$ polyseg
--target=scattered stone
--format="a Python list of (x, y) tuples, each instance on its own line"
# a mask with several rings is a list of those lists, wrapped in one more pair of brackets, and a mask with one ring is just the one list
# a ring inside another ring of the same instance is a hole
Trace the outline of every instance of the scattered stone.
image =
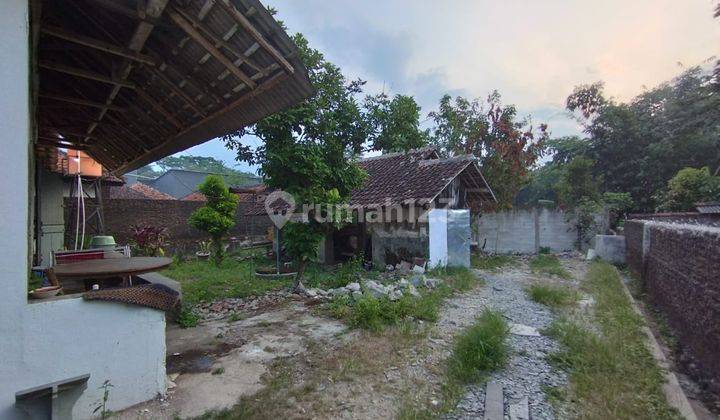
[(438, 279), (430, 278), (423, 278), (422, 280), (423, 286), (429, 289), (434, 289), (438, 286), (439, 282), (439, 280)]
[(594, 260), (597, 256), (597, 254), (595, 250), (591, 248), (587, 250), (586, 260), (591, 261), (589, 260)]
[(421, 296), (419, 292), (417, 291), (416, 287), (410, 284), (410, 285), (407, 286), (406, 291), (407, 293), (413, 297), (418, 298)]
[(537, 329), (533, 327), (526, 325), (511, 323), (510, 326), (510, 333), (515, 335), (533, 337), (538, 337), (541, 335)]
[(394, 271), (395, 269), (396, 268), (392, 265), (389, 264), (385, 267), (386, 271)]
[(353, 292), (362, 290), (360, 284), (356, 282), (351, 282), (353, 283), (350, 283), (346, 286), (345, 287), (348, 291)]
[(416, 287), (420, 287), (421, 285), (425, 285), (423, 284), (424, 278), (425, 277), (419, 274), (414, 274), (416, 275), (413, 275), (410, 281), (411, 284)]
[(426, 273), (425, 272), (425, 268), (421, 266), (415, 265), (412, 269), (413, 273), (420, 274)]
[(366, 282), (366, 290), (376, 298), (380, 298), (388, 294), (388, 291), (386, 287), (372, 280)]
[(313, 289), (306, 289), (305, 291), (305, 295), (310, 298), (314, 298), (318, 296), (318, 294), (317, 290)]
[(388, 297), (391, 301), (395, 301), (398, 300), (403, 297), (403, 293), (399, 290), (392, 290), (388, 293)]

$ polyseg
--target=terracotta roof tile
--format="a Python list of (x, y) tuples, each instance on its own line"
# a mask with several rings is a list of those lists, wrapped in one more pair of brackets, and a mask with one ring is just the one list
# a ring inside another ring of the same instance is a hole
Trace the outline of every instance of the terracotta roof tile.
[[(351, 206), (387, 205), (402, 204), (408, 200), (416, 200), (422, 203), (429, 202), (436, 198), (452, 180), (462, 174), (464, 179), (473, 178), (468, 182), (477, 184), (470, 187), (483, 189), (487, 187), (475, 163), (475, 158), (471, 156), (464, 156), (449, 158), (440, 158), (432, 147), (410, 150), (404, 153), (393, 153), (362, 159), (357, 164), (366, 171), (368, 176), (362, 187), (352, 192), (349, 202)], [(248, 204), (245, 215), (261, 215), (266, 214), (264, 199), (271, 190), (267, 190), (256, 195), (255, 202)], [(488, 201), (493, 200), (491, 193), (485, 191), (473, 193)]]
[(125, 185), (121, 186), (111, 187), (108, 190), (109, 199), (140, 199), (163, 200), (175, 200), (175, 198), (169, 195), (159, 191), (143, 183), (136, 183), (129, 186)]
[(206, 196), (202, 193), (198, 191), (195, 191), (181, 198), (180, 199), (180, 200), (185, 201), (207, 201), (207, 200)]

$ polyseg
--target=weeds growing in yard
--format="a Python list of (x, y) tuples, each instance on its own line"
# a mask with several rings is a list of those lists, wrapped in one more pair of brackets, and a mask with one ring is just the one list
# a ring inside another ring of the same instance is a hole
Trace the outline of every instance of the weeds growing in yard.
[(496, 270), (508, 266), (512, 266), (517, 264), (517, 257), (510, 255), (495, 255), (473, 254), (471, 258), (472, 267), (477, 269)]
[(180, 327), (185, 328), (196, 327), (201, 317), (193, 310), (193, 306), (187, 303), (183, 302), (178, 312), (176, 317), (176, 321)]
[(463, 394), (467, 384), (481, 382), (487, 374), (494, 370), (502, 368), (506, 363), (510, 354), (510, 347), (507, 341), (509, 333), (509, 327), (501, 312), (485, 310), (473, 325), (461, 332), (456, 338), (452, 353), (447, 362), (446, 378), (441, 387), (440, 404), (436, 406), (430, 405), (419, 405), (411, 400), (405, 401), (398, 414), (397, 419), (427, 419), (442, 418), (442, 414), (450, 412), (454, 409)]
[(585, 284), (596, 299), (595, 318), (601, 329), (601, 334), (595, 333), (574, 319), (565, 318), (555, 321), (546, 333), (559, 341), (563, 347), (561, 351), (550, 356), (551, 363), (569, 372), (571, 384), (568, 397), (575, 404), (570, 408), (584, 418), (633, 418), (666, 419), (678, 418), (677, 412), (669, 406), (662, 392), (663, 375), (645, 344), (645, 336), (641, 328), (644, 322), (633, 310), (622, 289), (621, 280), (615, 268), (605, 263), (595, 262), (590, 265)]
[(533, 272), (549, 275), (554, 275), (564, 279), (571, 279), (572, 277), (570, 273), (562, 267), (561, 263), (557, 256), (549, 254), (541, 254), (530, 260), (530, 266)]
[(429, 275), (440, 278), (444, 281), (432, 290), (423, 290), (420, 297), (416, 297), (406, 294), (398, 300), (392, 301), (386, 297), (376, 298), (367, 293), (355, 301), (348, 296), (338, 296), (326, 306), (330, 314), (339, 319), (346, 319), (352, 327), (365, 329), (377, 332), (382, 330), (385, 326), (396, 325), (408, 318), (433, 322), (439, 318), (439, 309), (444, 299), (450, 296), (455, 292), (461, 292), (469, 290), (475, 286), (482, 283), (482, 280), (469, 270), (464, 268), (449, 268), (440, 270), (433, 270)]
[(578, 292), (567, 287), (554, 285), (542, 284), (534, 284), (527, 288), (526, 292), (531, 299), (536, 302), (555, 308), (572, 305), (579, 300), (579, 296)]
[(163, 274), (180, 282), (182, 286), (183, 300), (189, 304), (193, 304), (231, 297), (243, 297), (262, 294), (268, 291), (290, 286), (292, 279), (277, 279), (257, 278), (254, 273), (256, 267), (261, 261), (248, 260), (244, 261), (238, 261), (226, 257), (218, 267), (207, 261), (190, 261), (171, 265), (168, 269), (164, 270)]
[(478, 319), (476, 323), (459, 335), (454, 346), (452, 355), (449, 361), (448, 370), (450, 378), (461, 383), (471, 383), (479, 380), (488, 372), (504, 366), (509, 354), (509, 348), (507, 341), (509, 330), (508, 324), (500, 312), (485, 310)]

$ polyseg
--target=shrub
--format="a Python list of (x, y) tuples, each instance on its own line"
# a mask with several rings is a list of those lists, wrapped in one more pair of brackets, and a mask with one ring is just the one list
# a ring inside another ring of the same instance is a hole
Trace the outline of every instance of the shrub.
[(189, 224), (196, 229), (207, 232), (210, 235), (213, 246), (213, 258), (215, 265), (219, 267), (222, 261), (224, 252), (222, 241), (223, 236), (235, 225), (235, 214), (237, 206), (237, 196), (229, 191), (221, 177), (214, 175), (209, 175), (202, 184), (199, 185), (199, 191), (203, 193), (207, 199), (207, 203), (203, 206), (193, 212), (189, 219)]
[(200, 316), (196, 313), (191, 305), (183, 303), (178, 311), (176, 318), (176, 321), (181, 328), (187, 328), (196, 326), (200, 320)]
[(131, 226), (131, 232), (130, 244), (134, 255), (145, 256), (163, 256), (164, 252), (163, 247), (165, 243), (167, 227), (154, 226), (147, 224), (143, 224), (141, 225), (135, 225)]

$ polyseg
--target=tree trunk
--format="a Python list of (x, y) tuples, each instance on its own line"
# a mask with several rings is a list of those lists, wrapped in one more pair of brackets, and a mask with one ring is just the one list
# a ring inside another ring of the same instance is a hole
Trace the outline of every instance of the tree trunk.
[(299, 263), (297, 272), (294, 280), (293, 291), (301, 291), (305, 289), (302, 283), (304, 272), (307, 266), (308, 260), (302, 259)]
[(216, 267), (220, 267), (223, 257), (222, 241), (221, 238), (215, 237), (212, 238), (213, 250), (213, 259), (216, 266)]

